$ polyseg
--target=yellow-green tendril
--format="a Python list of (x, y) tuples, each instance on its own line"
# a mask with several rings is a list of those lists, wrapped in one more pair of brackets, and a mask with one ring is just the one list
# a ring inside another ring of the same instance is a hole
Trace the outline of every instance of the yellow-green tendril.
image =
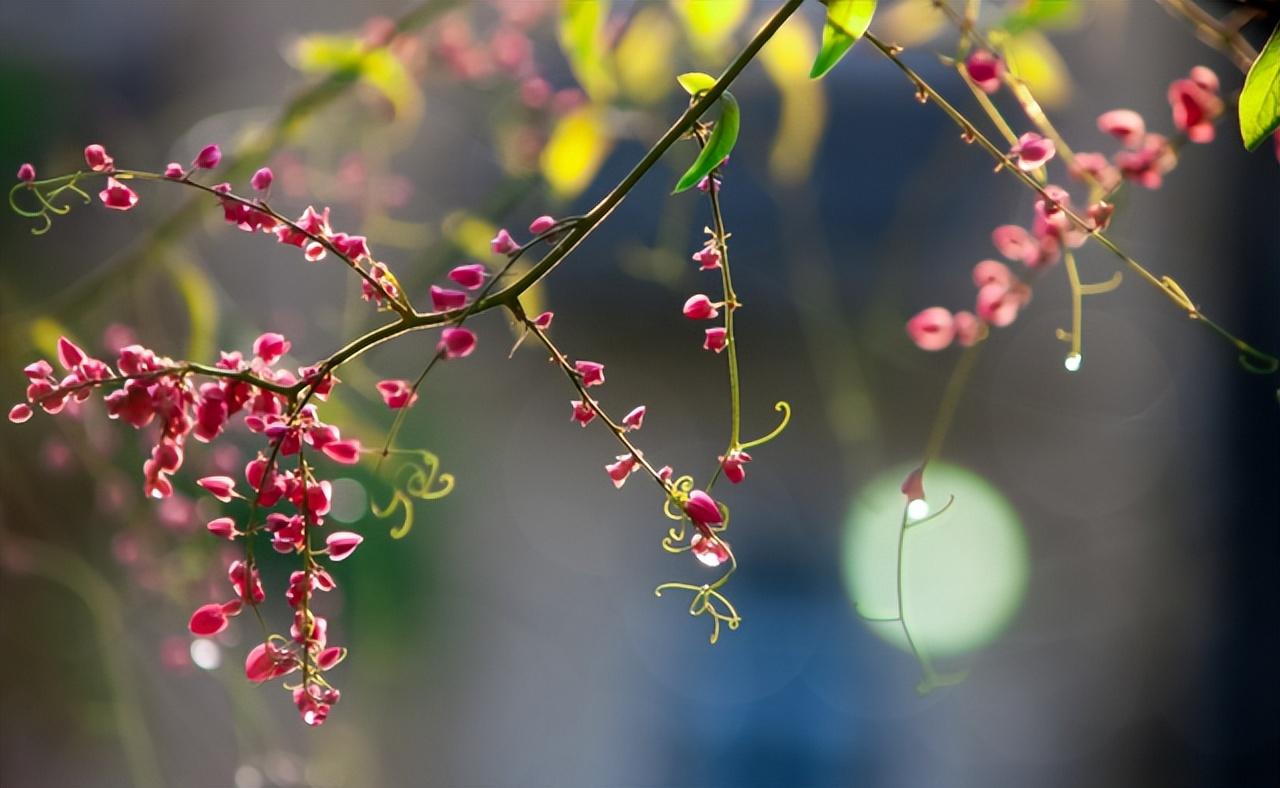
[(762, 445), (771, 441), (779, 436), (789, 424), (792, 412), (790, 405), (785, 401), (780, 401), (775, 404), (775, 411), (782, 413), (782, 420), (771, 432), (760, 438), (740, 444), (738, 448), (743, 450)]
[[(437, 500), (446, 496), (453, 490), (455, 483), (454, 475), (440, 471), (440, 460), (436, 455), (425, 450), (404, 450), (392, 449), (387, 454), (408, 458), (396, 473), (391, 497), (385, 506), (371, 505), (371, 511), (378, 519), (388, 519), (396, 510), (403, 509), (403, 521), (389, 531), (392, 539), (400, 539), (408, 534), (414, 522), (414, 499), (426, 501)], [(432, 490), (438, 481), (439, 486)]]

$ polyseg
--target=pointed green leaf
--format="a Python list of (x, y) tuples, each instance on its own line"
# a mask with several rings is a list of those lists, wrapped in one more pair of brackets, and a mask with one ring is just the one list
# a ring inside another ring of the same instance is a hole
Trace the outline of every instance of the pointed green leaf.
[(827, 17), (822, 36), (822, 44), (809, 76), (814, 79), (822, 77), (839, 61), (866, 31), (876, 10), (877, 0), (829, 0), (827, 4)]
[(693, 96), (710, 89), (715, 83), (715, 78), (707, 74), (700, 72), (688, 72), (678, 76), (677, 81), (686, 92)]
[(720, 98), (721, 114), (706, 144), (695, 161), (682, 177), (672, 193), (680, 193), (695, 185), (716, 167), (729, 155), (737, 141), (740, 127), (740, 111), (738, 103), (731, 93), (725, 91)]
[(1277, 26), (1249, 70), (1238, 104), (1240, 127), (1245, 147), (1249, 150), (1254, 150), (1280, 126), (1280, 25)]

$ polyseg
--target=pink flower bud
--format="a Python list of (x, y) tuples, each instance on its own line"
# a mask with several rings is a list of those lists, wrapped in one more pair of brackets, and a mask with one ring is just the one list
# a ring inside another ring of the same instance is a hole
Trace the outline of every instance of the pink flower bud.
[(202, 637), (210, 637), (219, 633), (227, 627), (228, 620), (220, 604), (213, 603), (201, 606), (194, 612), (189, 621), (189, 630), (195, 635)]
[(139, 201), (138, 195), (125, 185), (113, 177), (108, 177), (106, 188), (99, 192), (99, 198), (106, 207), (118, 210), (128, 210), (134, 207)]
[(347, 440), (333, 441), (325, 444), (322, 449), (324, 454), (336, 462), (343, 464), (358, 464), (361, 452), (361, 445), (359, 441), (352, 439)]
[(36, 176), (36, 171), (33, 165), (29, 163), (24, 163), (17, 169), (17, 179), (20, 181), (29, 183), (35, 180)]
[(1135, 148), (1140, 145), (1145, 134), (1145, 123), (1141, 115), (1134, 111), (1126, 109), (1117, 109), (1102, 114), (1097, 121), (1097, 125), (1100, 130), (1120, 140), (1126, 147)]
[(1045, 138), (1034, 132), (1027, 132), (1020, 137), (1008, 154), (1015, 159), (1019, 168), (1024, 171), (1032, 171), (1042, 166), (1054, 157), (1057, 152), (1053, 141)]
[(683, 309), (683, 313), (687, 318), (696, 320), (703, 319), (713, 319), (717, 317), (719, 313), (714, 303), (704, 294), (696, 294), (688, 299), (684, 305)]
[(714, 536), (707, 537), (700, 533), (695, 533), (690, 541), (691, 553), (704, 565), (714, 568), (729, 560), (731, 556), (725, 544), (718, 538)]
[(979, 49), (971, 53), (964, 65), (969, 76), (980, 89), (989, 94), (995, 93), (999, 88), (1004, 71), (1003, 61), (986, 50)]
[(695, 525), (701, 526), (716, 525), (723, 522), (723, 515), (715, 501), (705, 491), (695, 490), (690, 493), (684, 507), (685, 513)]
[(84, 152), (85, 160), (90, 169), (97, 172), (111, 172), (114, 168), (114, 161), (112, 157), (108, 155), (103, 146), (99, 144), (91, 144), (85, 148)]
[(727, 330), (723, 327), (718, 326), (706, 329), (703, 348), (718, 353), (722, 352), (727, 346)]
[(916, 345), (925, 351), (936, 351), (944, 349), (950, 345), (955, 335), (954, 320), (950, 311), (941, 307), (932, 307), (923, 310), (908, 321), (906, 325), (907, 333)]
[(550, 229), (555, 226), (556, 222), (554, 217), (548, 215), (544, 215), (536, 218), (529, 226), (529, 230), (533, 235), (538, 235)]
[(907, 497), (908, 501), (921, 500), (925, 499), (925, 494), (923, 486), (923, 480), (924, 466), (920, 466), (912, 470), (907, 476), (900, 487), (901, 492)]
[(220, 517), (207, 523), (207, 528), (210, 533), (218, 537), (233, 540), (238, 534), (235, 528), (235, 523), (233, 519), (229, 517)]
[(745, 470), (743, 466), (751, 461), (751, 456), (745, 452), (739, 451), (732, 451), (728, 455), (719, 457), (725, 477), (733, 484), (737, 484), (743, 481), (745, 477)]
[(517, 249), (517, 245), (506, 229), (500, 229), (495, 237), (491, 241), (491, 250), (496, 254), (509, 254)]
[(175, 180), (180, 180), (186, 177), (186, 171), (180, 163), (176, 162), (170, 162), (166, 167), (164, 171), (164, 177)]
[(1088, 215), (1094, 226), (1099, 231), (1104, 230), (1108, 227), (1112, 216), (1114, 212), (1114, 205), (1104, 201), (1100, 201), (1090, 206), (1088, 210)]
[(545, 311), (532, 320), (532, 324), (541, 330), (546, 331), (550, 326), (554, 317), (554, 313), (550, 311)]
[(20, 403), (13, 406), (8, 413), (8, 418), (10, 422), (17, 424), (25, 423), (32, 417), (33, 412), (29, 405), (24, 403)]
[(699, 270), (709, 270), (721, 267), (720, 254), (718, 250), (713, 247), (705, 247), (692, 255), (692, 259), (699, 264)]
[(534, 77), (523, 82), (520, 87), (520, 97), (525, 106), (534, 109), (544, 106), (550, 97), (551, 93), (550, 85), (542, 78)]
[(1007, 266), (994, 260), (984, 260), (975, 265), (972, 275), (974, 283), (978, 288), (994, 282), (1009, 287), (1014, 280), (1014, 276)]
[(329, 670), (341, 662), (347, 656), (347, 649), (337, 646), (333, 646), (325, 649), (318, 654), (315, 659), (316, 665), (320, 670), (325, 671)]
[(245, 665), (245, 673), (250, 682), (259, 683), (285, 675), (298, 668), (297, 659), (278, 647), (265, 642), (254, 647), (247, 655)]
[(1180, 131), (1184, 131), (1191, 142), (1200, 143), (1210, 143), (1215, 137), (1213, 121), (1223, 111), (1223, 103), (1214, 92), (1206, 89), (1192, 79), (1180, 79), (1171, 84), (1168, 93), (1168, 99), (1172, 109), (1174, 126)]
[(582, 401), (575, 400), (571, 402), (572, 410), (571, 420), (577, 422), (580, 426), (585, 428), (595, 417), (595, 412), (591, 406)]
[(265, 364), (272, 365), (291, 349), (291, 343), (280, 333), (269, 332), (261, 335), (255, 340), (253, 347), (254, 354)]
[(437, 348), (437, 352), (443, 352), (446, 359), (462, 358), (471, 354), (474, 350), (477, 343), (475, 335), (469, 329), (458, 327), (450, 327), (443, 330)]
[(575, 364), (575, 370), (581, 378), (584, 387), (589, 387), (605, 383), (604, 372), (604, 365), (596, 362), (588, 361), (577, 361)]
[(628, 454), (618, 456), (615, 462), (605, 466), (606, 471), (613, 482), (616, 488), (621, 488), (632, 473), (638, 470), (638, 464), (636, 458), (632, 455)]
[(481, 264), (468, 264), (456, 267), (449, 272), (448, 278), (466, 289), (473, 290), (482, 286), (487, 276), (487, 268)]
[(227, 502), (231, 501), (233, 497), (237, 497), (234, 489), (235, 483), (231, 477), (223, 476), (207, 476), (196, 481), (197, 485), (205, 489), (216, 498), (223, 502)]
[(1195, 66), (1190, 71), (1189, 78), (1198, 86), (1204, 90), (1215, 94), (1219, 92), (1220, 86), (1219, 78), (1213, 70), (1205, 66)]
[(1014, 225), (1005, 225), (995, 228), (992, 234), (992, 241), (1001, 255), (1010, 260), (1020, 261), (1028, 265), (1033, 265), (1041, 253), (1039, 245), (1024, 228)]
[(976, 304), (976, 313), (981, 319), (990, 324), (999, 327), (1007, 326), (1015, 320), (1018, 312), (1022, 305), (1022, 301), (1014, 290), (1007, 286), (996, 283), (991, 283), (980, 288), (977, 295)]
[(436, 311), (448, 311), (461, 308), (467, 304), (467, 297), (465, 293), (457, 290), (447, 289), (432, 285), (430, 289), (430, 295), (433, 307)]
[(57, 353), (59, 361), (66, 370), (73, 370), (81, 365), (86, 360), (86, 355), (83, 350), (64, 336), (59, 338), (57, 345)]
[(202, 169), (213, 169), (218, 165), (221, 159), (221, 152), (219, 146), (212, 144), (203, 148), (197, 155), (194, 161), (194, 167)]
[(641, 429), (646, 412), (646, 406), (642, 405), (633, 409), (623, 418), (622, 423), (625, 430), (629, 431)]
[(341, 561), (350, 556), (363, 540), (363, 536), (349, 531), (339, 531), (330, 534), (326, 539), (330, 559), (334, 561)]
[(255, 172), (251, 178), (250, 182), (252, 187), (259, 191), (264, 191), (270, 188), (274, 179), (273, 171), (268, 167), (262, 167)]
[(953, 317), (953, 323), (955, 330), (956, 341), (963, 347), (969, 347), (977, 343), (981, 339), (982, 331), (982, 324), (973, 313), (966, 311), (957, 311)]
[(407, 380), (385, 380), (378, 383), (376, 387), (388, 407), (392, 409), (400, 409), (412, 405), (417, 399), (417, 395), (412, 390), (411, 385)]

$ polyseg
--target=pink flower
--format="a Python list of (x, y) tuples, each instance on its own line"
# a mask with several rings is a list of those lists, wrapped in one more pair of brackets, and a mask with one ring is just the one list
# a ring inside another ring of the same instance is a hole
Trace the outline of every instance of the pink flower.
[(482, 286), (487, 276), (487, 268), (481, 264), (468, 264), (456, 267), (449, 272), (448, 278), (466, 289), (473, 290)]
[(255, 172), (251, 178), (250, 182), (252, 187), (259, 191), (266, 191), (272, 185), (274, 178), (273, 171), (268, 167), (262, 167)]
[(457, 290), (447, 289), (432, 285), (430, 289), (430, 295), (434, 310), (439, 311), (448, 311), (460, 308), (466, 305), (467, 297), (465, 293)]
[(33, 412), (30, 406), (24, 403), (15, 404), (9, 411), (8, 416), (9, 421), (16, 424), (20, 424), (29, 420), (32, 416)]
[(235, 483), (232, 478), (225, 476), (209, 476), (197, 480), (197, 485), (203, 488), (220, 501), (227, 502), (238, 496), (234, 489)]
[(953, 316), (953, 322), (956, 340), (962, 347), (969, 347), (975, 344), (982, 338), (982, 324), (973, 313), (966, 311), (958, 311)]
[(994, 326), (1001, 327), (1007, 326), (1015, 320), (1023, 301), (1017, 290), (998, 283), (991, 283), (981, 287), (978, 292), (976, 302), (976, 313), (984, 321)]
[(978, 49), (969, 56), (965, 63), (965, 67), (969, 76), (980, 89), (989, 94), (995, 93), (999, 88), (1004, 72), (1004, 66), (1003, 61), (986, 50)]
[(203, 148), (197, 155), (193, 163), (195, 168), (204, 169), (213, 169), (219, 164), (222, 155), (219, 146), (214, 143)]
[(1119, 183), (1121, 179), (1121, 174), (1116, 168), (1112, 166), (1105, 156), (1099, 153), (1091, 152), (1079, 152), (1074, 159), (1074, 166), (1069, 170), (1072, 176), (1082, 180), (1087, 176), (1092, 177), (1106, 192), (1114, 189)]
[(1176, 156), (1165, 137), (1158, 134), (1146, 134), (1140, 149), (1133, 151), (1125, 150), (1115, 154), (1113, 162), (1125, 178), (1136, 181), (1145, 188), (1156, 189), (1162, 185), (1162, 176), (1176, 166)]
[(595, 417), (595, 411), (590, 405), (582, 401), (575, 400), (571, 402), (572, 410), (571, 420), (578, 422), (580, 426), (585, 428)]
[(60, 364), (67, 370), (73, 370), (83, 364), (87, 357), (82, 349), (64, 336), (59, 338), (57, 345), (57, 353)]
[(1104, 230), (1108, 227), (1112, 216), (1114, 212), (1114, 205), (1101, 200), (1093, 204), (1088, 208), (1088, 215), (1093, 224), (1094, 228), (1099, 231)]
[(356, 260), (371, 256), (367, 243), (367, 237), (359, 235), (350, 235), (340, 232), (334, 234), (330, 240), (337, 252), (352, 260)]
[(545, 79), (535, 77), (524, 81), (520, 87), (520, 94), (521, 100), (527, 107), (535, 109), (544, 106), (550, 97), (551, 89)]
[(699, 264), (699, 270), (709, 270), (721, 267), (720, 254), (714, 247), (705, 247), (692, 255), (692, 259)]
[(363, 540), (363, 536), (349, 531), (338, 531), (330, 534), (326, 539), (330, 559), (334, 561), (341, 561), (350, 556)]
[(973, 272), (973, 280), (976, 286), (980, 287), (995, 282), (1008, 288), (1014, 280), (1014, 276), (1007, 266), (994, 260), (984, 260), (975, 265)]
[(1117, 109), (1105, 113), (1098, 117), (1097, 124), (1099, 130), (1119, 139), (1126, 147), (1134, 148), (1140, 145), (1145, 134), (1145, 123), (1142, 117), (1137, 112), (1126, 109)]
[(1022, 262), (1027, 265), (1034, 265), (1040, 256), (1040, 246), (1023, 227), (1013, 225), (1003, 225), (995, 229), (992, 234), (993, 243), (1002, 256), (1008, 259)]
[(718, 353), (722, 352), (727, 346), (727, 329), (719, 326), (706, 329), (703, 348)]
[(1053, 141), (1045, 138), (1034, 132), (1027, 132), (1020, 137), (1008, 154), (1015, 159), (1019, 168), (1024, 171), (1032, 171), (1042, 166), (1054, 157), (1056, 150)]
[(230, 517), (221, 517), (207, 522), (207, 530), (215, 536), (229, 540), (233, 540), (240, 533), (236, 530), (234, 520)]
[(546, 331), (550, 326), (554, 317), (554, 313), (550, 311), (545, 311), (533, 319), (532, 324), (541, 330)]
[(86, 147), (84, 151), (85, 160), (90, 169), (97, 172), (109, 172), (114, 170), (114, 161), (112, 157), (108, 155), (103, 146), (99, 144), (91, 144)]
[(1172, 83), (1168, 91), (1168, 99), (1172, 109), (1174, 126), (1180, 131), (1184, 131), (1191, 142), (1206, 143), (1213, 141), (1215, 134), (1213, 120), (1222, 112), (1223, 104), (1217, 95), (1192, 79), (1181, 79)]
[(259, 336), (255, 341), (253, 347), (253, 352), (265, 365), (272, 365), (291, 349), (291, 344), (283, 335), (272, 332), (268, 332)]
[(700, 562), (709, 567), (717, 567), (730, 559), (730, 554), (723, 541), (714, 536), (705, 536), (700, 533), (695, 533), (690, 541), (691, 552)]
[(446, 359), (461, 358), (470, 355), (474, 350), (477, 343), (475, 335), (468, 329), (459, 327), (450, 327), (443, 330), (437, 348), (437, 352), (443, 352)]
[(35, 180), (36, 176), (36, 171), (33, 165), (29, 163), (24, 163), (17, 169), (17, 179), (20, 181), (29, 183)]
[(359, 461), (361, 450), (361, 445), (359, 441), (352, 439), (328, 442), (321, 448), (324, 454), (336, 462), (343, 464), (355, 464)]
[(506, 229), (500, 229), (495, 237), (490, 242), (492, 251), (496, 254), (509, 254), (519, 247)]
[(388, 407), (392, 409), (399, 409), (410, 406), (417, 400), (417, 395), (412, 390), (411, 385), (407, 380), (385, 380), (378, 383), (376, 387)]
[(227, 627), (228, 623), (227, 617), (220, 604), (213, 603), (202, 606), (195, 611), (189, 621), (189, 630), (195, 635), (202, 637), (210, 637), (219, 633)]
[(928, 351), (942, 350), (950, 345), (955, 335), (954, 319), (950, 311), (941, 307), (932, 307), (923, 310), (908, 321), (906, 325), (907, 333), (915, 344), (922, 349)]
[(616, 488), (621, 488), (632, 473), (639, 469), (638, 462), (634, 455), (629, 454), (617, 456), (616, 462), (606, 465), (605, 468), (607, 473), (613, 482)]
[(588, 361), (577, 361), (575, 364), (576, 373), (581, 377), (584, 388), (605, 383), (604, 372), (604, 365), (596, 362)]
[(646, 407), (642, 405), (633, 409), (623, 418), (622, 423), (625, 430), (629, 431), (641, 429), (646, 412)]
[(1213, 70), (1204, 66), (1195, 66), (1190, 70), (1189, 79), (1204, 90), (1215, 94), (1219, 92), (1220, 84), (1219, 79)]
[(736, 449), (725, 456), (719, 457), (725, 476), (731, 483), (737, 484), (743, 481), (745, 477), (745, 470), (743, 466), (751, 461), (751, 456), (745, 452)]
[(280, 647), (267, 643), (262, 643), (254, 647), (246, 657), (245, 668), (246, 677), (252, 682), (261, 683), (285, 675), (297, 669), (298, 665), (297, 659)]
[(715, 319), (719, 314), (715, 304), (711, 301), (709, 297), (703, 294), (696, 294), (688, 299), (684, 305), (683, 310), (683, 314), (690, 319)]
[(529, 226), (529, 230), (533, 235), (538, 235), (549, 230), (556, 225), (556, 221), (554, 217), (548, 215), (544, 215), (536, 218)]
[(684, 504), (684, 510), (686, 514), (694, 524), (703, 527), (723, 523), (723, 515), (716, 502), (706, 492), (699, 490), (693, 490)]
[(186, 172), (182, 165), (177, 162), (170, 162), (166, 167), (163, 174), (167, 178), (174, 180), (180, 180), (186, 177)]
[(125, 185), (113, 177), (109, 177), (105, 188), (99, 192), (99, 198), (106, 207), (118, 210), (129, 210), (138, 204), (138, 195)]

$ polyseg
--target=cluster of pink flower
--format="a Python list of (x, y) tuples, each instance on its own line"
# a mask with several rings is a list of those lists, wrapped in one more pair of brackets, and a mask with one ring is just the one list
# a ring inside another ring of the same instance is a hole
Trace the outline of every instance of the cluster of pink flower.
[[(1030, 231), (1014, 224), (997, 227), (992, 234), (993, 243), (1005, 259), (1021, 263), (1034, 273), (1060, 261), (1063, 248), (1079, 248), (1092, 232), (1106, 230), (1115, 207), (1106, 198), (1125, 178), (1156, 189), (1177, 160), (1174, 150), (1166, 136), (1148, 132), (1141, 116), (1132, 110), (1120, 109), (1099, 116), (1098, 129), (1119, 139), (1125, 146), (1109, 160), (1101, 153), (1076, 153), (1070, 175), (1093, 186), (1091, 201), (1082, 217), (1088, 219), (1088, 227), (1082, 227), (1069, 216), (1077, 213), (1067, 189), (1050, 183), (1034, 203), (1034, 217)], [(974, 311), (953, 311), (937, 306), (924, 309), (907, 322), (906, 331), (915, 344), (926, 351), (942, 350), (955, 342), (968, 347), (984, 338), (990, 328), (1010, 325), (1031, 299), (1031, 286), (1001, 262), (984, 259), (973, 268), (973, 281), (978, 289)], [(1210, 69), (1200, 66), (1193, 68), (1189, 78), (1176, 80), (1168, 89), (1174, 124), (1191, 142), (1208, 142), (1214, 138), (1213, 121), (1222, 111), (1218, 79)], [(1057, 155), (1055, 143), (1033, 132), (1021, 135), (1008, 154), (1021, 170), (1030, 172), (1044, 166)], [(1002, 83), (1004, 64), (988, 51), (977, 50), (965, 62), (967, 74), (984, 92), (995, 93)]]

